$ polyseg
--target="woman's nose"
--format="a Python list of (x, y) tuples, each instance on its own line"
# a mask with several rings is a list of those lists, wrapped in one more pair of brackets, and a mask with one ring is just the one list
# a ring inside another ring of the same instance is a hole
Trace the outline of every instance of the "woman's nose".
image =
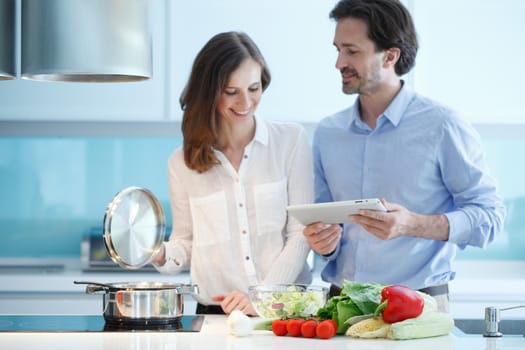
[(251, 106), (251, 102), (250, 97), (247, 93), (240, 93), (237, 102), (238, 107), (246, 109), (250, 107)]

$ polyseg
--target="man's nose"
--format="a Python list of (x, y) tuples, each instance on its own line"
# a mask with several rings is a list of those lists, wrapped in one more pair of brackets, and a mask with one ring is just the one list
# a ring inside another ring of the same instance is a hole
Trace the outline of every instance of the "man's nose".
[(347, 66), (347, 64), (342, 57), (341, 53), (338, 53), (335, 64), (335, 66), (339, 71)]

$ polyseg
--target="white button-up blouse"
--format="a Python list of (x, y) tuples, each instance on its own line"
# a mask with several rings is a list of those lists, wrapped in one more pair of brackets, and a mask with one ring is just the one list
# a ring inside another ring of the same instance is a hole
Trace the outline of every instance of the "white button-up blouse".
[(247, 146), (238, 173), (220, 151), (214, 150), (221, 164), (201, 174), (185, 166), (182, 148), (175, 150), (168, 160), (168, 176), (173, 225), (169, 240), (165, 242), (166, 262), (164, 266), (156, 266), (160, 272), (173, 274), (190, 268), (191, 283), (199, 285), (198, 301), (204, 304), (217, 304), (211, 300), (212, 296), (229, 293), (234, 290), (247, 291), (249, 285), (284, 283), (311, 283), (311, 275), (306, 263), (309, 247), (302, 233), (304, 227), (286, 213), (286, 205), (309, 203), (313, 202), (313, 170), (311, 149), (304, 128), (297, 123), (272, 122), (256, 119), (256, 132), (254, 138)]

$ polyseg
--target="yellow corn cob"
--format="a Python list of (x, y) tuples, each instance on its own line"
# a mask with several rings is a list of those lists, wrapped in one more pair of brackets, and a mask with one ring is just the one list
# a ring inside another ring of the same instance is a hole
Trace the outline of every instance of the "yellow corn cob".
[(367, 339), (376, 338), (386, 338), (388, 332), (391, 324), (386, 323), (380, 318), (370, 318), (358, 322), (350, 327), (348, 329), (345, 334), (353, 337), (360, 338), (369, 338)]

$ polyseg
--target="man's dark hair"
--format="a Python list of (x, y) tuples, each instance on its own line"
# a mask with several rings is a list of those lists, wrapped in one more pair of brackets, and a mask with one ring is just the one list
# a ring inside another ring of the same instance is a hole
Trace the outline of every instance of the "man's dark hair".
[(394, 47), (400, 49), (400, 57), (395, 66), (395, 72), (400, 76), (406, 74), (413, 68), (418, 49), (418, 44), (417, 35), (411, 15), (404, 5), (399, 0), (341, 0), (335, 6), (330, 13), (330, 18), (338, 21), (343, 18), (350, 17), (364, 20), (368, 25), (368, 36), (375, 44), (377, 52)]

